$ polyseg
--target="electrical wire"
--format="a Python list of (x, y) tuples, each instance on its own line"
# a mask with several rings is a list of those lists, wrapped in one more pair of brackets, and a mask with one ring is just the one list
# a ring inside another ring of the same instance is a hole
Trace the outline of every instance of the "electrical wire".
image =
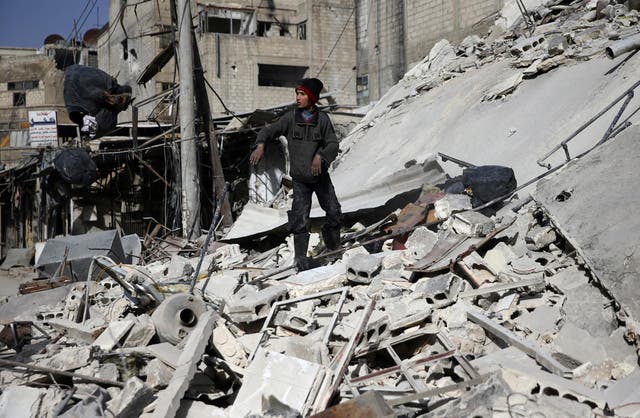
[(338, 38), (334, 44), (328, 55), (324, 61), (322, 66), (316, 75), (317, 78), (324, 69), (329, 59), (333, 53), (338, 44), (342, 37), (355, 11), (355, 7), (351, 9), (351, 13), (348, 18), (343, 27)]

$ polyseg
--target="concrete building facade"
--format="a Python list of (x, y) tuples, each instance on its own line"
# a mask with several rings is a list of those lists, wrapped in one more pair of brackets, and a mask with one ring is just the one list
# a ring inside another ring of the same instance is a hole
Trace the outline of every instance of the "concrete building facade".
[(28, 133), (29, 125), (29, 111), (44, 110), (56, 110), (58, 124), (71, 124), (66, 111), (63, 95), (64, 68), (75, 63), (97, 66), (97, 57), (95, 49), (79, 43), (75, 46), (68, 45), (59, 39), (54, 42), (45, 44), (41, 49), (27, 48), (0, 48), (0, 146), (27, 146), (29, 141)]
[(503, 5), (503, 0), (355, 0), (357, 13), (356, 20), (357, 54), (358, 58), (357, 77), (357, 101), (360, 106), (379, 99), (385, 92), (399, 81), (407, 70), (424, 58), (437, 41), (444, 38), (453, 43), (460, 41), (470, 34), (483, 33), (492, 25), (497, 13)]
[[(291, 89), (297, 80), (304, 77), (319, 77), (325, 84), (325, 90), (333, 93), (339, 104), (355, 105), (355, 3), (351, 0), (287, 0), (271, 1), (249, 0), (243, 2), (221, 0), (206, 2), (191, 2), (198, 47), (206, 79), (221, 97), (227, 107), (235, 112), (245, 112), (293, 101), (294, 96)], [(169, 1), (140, 3), (135, 11), (119, 0), (111, 0), (110, 27), (99, 39), (99, 67), (117, 77), (119, 82), (131, 85), (137, 101), (153, 96), (177, 82), (175, 63), (173, 57), (146, 85), (138, 85), (138, 80), (149, 64), (171, 41), (171, 14)], [(210, 105), (214, 115), (224, 113), (223, 104), (209, 91)], [(141, 119), (154, 112), (155, 103), (140, 110)]]

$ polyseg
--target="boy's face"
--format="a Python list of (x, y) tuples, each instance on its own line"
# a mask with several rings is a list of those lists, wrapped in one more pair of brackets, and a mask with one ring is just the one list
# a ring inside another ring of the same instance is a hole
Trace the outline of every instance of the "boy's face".
[(305, 109), (309, 108), (310, 104), (309, 98), (307, 94), (302, 90), (298, 89), (296, 89), (296, 100), (297, 108), (301, 109)]

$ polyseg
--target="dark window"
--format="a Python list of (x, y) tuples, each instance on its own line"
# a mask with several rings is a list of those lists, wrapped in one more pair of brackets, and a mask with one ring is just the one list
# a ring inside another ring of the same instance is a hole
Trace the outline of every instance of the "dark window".
[(297, 25), (297, 38), (300, 40), (306, 40), (307, 33), (306, 32), (306, 22), (304, 22)]
[(271, 27), (272, 22), (258, 21), (257, 24), (257, 30), (256, 35), (260, 37), (264, 37)]
[(368, 75), (366, 74), (357, 78), (356, 81), (357, 103), (360, 105), (365, 104), (369, 102), (369, 86)]
[(207, 20), (207, 32), (217, 33), (234, 34), (240, 34), (241, 24), (242, 23), (240, 19), (235, 19), (219, 17), (215, 17), (209, 16)]
[(258, 86), (295, 87), (298, 81), (303, 78), (308, 67), (292, 66), (277, 65), (259, 64)]
[(22, 106), (26, 106), (26, 93), (24, 92), (15, 92), (17, 93), (13, 93), (13, 106), (15, 107)]
[(170, 26), (164, 26), (163, 25), (162, 30), (167, 32), (165, 32), (160, 34), (159, 37), (159, 46), (161, 50), (163, 50), (169, 46), (172, 42), (173, 36), (172, 31), (172, 27)]
[(38, 88), (39, 82), (38, 80), (26, 80), (28, 81), (10, 82), (8, 84), (8, 90), (25, 90)]
[(98, 56), (97, 51), (88, 51), (88, 60), (87, 64), (89, 67), (98, 68)]

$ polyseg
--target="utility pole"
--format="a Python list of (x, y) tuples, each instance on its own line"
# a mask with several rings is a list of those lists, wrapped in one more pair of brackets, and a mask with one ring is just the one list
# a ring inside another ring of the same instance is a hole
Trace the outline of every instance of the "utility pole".
[(178, 67), (180, 79), (179, 113), (180, 119), (181, 141), (180, 147), (181, 157), (181, 190), (182, 224), (183, 237), (190, 239), (200, 236), (200, 191), (197, 154), (193, 73), (192, 18), (190, 0), (177, 0), (178, 57)]

